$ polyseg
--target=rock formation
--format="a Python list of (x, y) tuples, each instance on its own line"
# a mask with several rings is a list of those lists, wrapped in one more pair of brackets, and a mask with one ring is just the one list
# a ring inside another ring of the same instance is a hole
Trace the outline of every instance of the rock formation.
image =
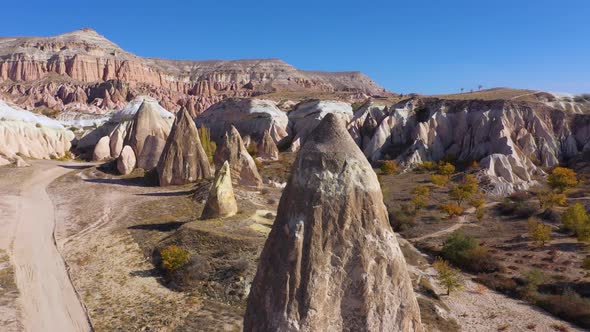
[(327, 115), (304, 143), (293, 168), (291, 176), (280, 200), (277, 217), (264, 247), (248, 299), (243, 331), (422, 331), (420, 313), (404, 258), (389, 223), (377, 176), (346, 130), (344, 122), (335, 115)]
[(71, 142), (74, 138), (74, 134), (58, 122), (41, 115), (35, 114), (0, 100), (0, 153), (12, 160), (18, 154), (25, 157), (40, 159), (61, 158), (70, 150)]
[(243, 143), (246, 149), (249, 149), (250, 145), (252, 142), (251, 137), (248, 135), (242, 137)]
[(159, 99), (166, 108), (176, 112), (183, 105), (194, 116), (213, 104), (227, 97), (248, 97), (275, 91), (344, 92), (358, 95), (362, 98), (367, 95), (387, 95), (387, 91), (359, 72), (330, 73), (301, 71), (278, 59), (182, 61), (142, 58), (126, 51), (91, 29), (83, 29), (52, 37), (32, 37), (0, 38), (0, 81), (6, 82), (0, 86), (0, 90), (22, 106), (28, 108), (43, 106), (59, 110), (63, 109), (80, 110), (86, 112), (103, 112), (124, 107), (126, 102), (138, 95), (149, 94)]
[(174, 119), (174, 115), (161, 106), (156, 99), (146, 96), (138, 96), (128, 103), (122, 110), (115, 113), (95, 129), (85, 134), (76, 144), (76, 148), (79, 153), (83, 155), (90, 150), (90, 157), (93, 150), (99, 139), (105, 136), (109, 136), (110, 140), (111, 156), (116, 159), (122, 148), (129, 129), (141, 106), (145, 102), (149, 104), (151, 108), (155, 109), (162, 119), (171, 125)]
[(125, 137), (127, 133), (129, 125), (129, 122), (123, 122), (118, 124), (109, 136), (109, 140), (110, 142), (109, 146), (110, 152), (111, 157), (116, 158), (119, 156), (123, 148), (124, 142)]
[(137, 158), (137, 166), (146, 170), (150, 170), (156, 167), (170, 131), (170, 123), (161, 117), (155, 104), (146, 100), (141, 105), (134, 117), (125, 139), (124, 144), (132, 147)]
[(239, 133), (235, 127), (231, 126), (230, 130), (225, 134), (217, 148), (214, 157), (214, 162), (217, 168), (221, 167), (225, 161), (228, 161), (230, 166), (232, 180), (239, 185), (250, 187), (258, 188), (262, 185), (262, 181), (257, 169), (254, 159), (251, 156), (246, 149)]
[(11, 164), (11, 162), (7, 157), (0, 155), (0, 166), (3, 166)]
[(234, 195), (231, 177), (231, 173), (229, 164), (226, 160), (218, 171), (215, 177), (215, 179), (211, 187), (204, 209), (201, 215), (201, 219), (206, 219), (224, 217), (228, 217), (236, 214), (238, 210), (237, 203)]
[(152, 135), (146, 137), (143, 149), (137, 158), (137, 167), (141, 168), (148, 171), (156, 168), (158, 164), (166, 143), (166, 140), (159, 137)]
[(110, 140), (109, 136), (104, 136), (99, 140), (94, 149), (93, 156), (92, 160), (97, 161), (103, 161), (108, 159), (111, 157), (110, 144)]
[(14, 161), (15, 166), (19, 168), (25, 167), (29, 167), (32, 166), (28, 163), (22, 158), (20, 156), (16, 156), (15, 159), (15, 163)]
[(257, 146), (257, 157), (262, 160), (275, 161), (279, 159), (279, 151), (273, 139), (270, 134), (269, 130), (266, 130), (260, 142)]
[[(293, 142), (299, 141), (299, 142), (303, 143), (308, 134), (312, 132), (313, 130), (327, 114), (335, 114), (345, 122), (350, 121), (353, 116), (352, 107), (348, 104), (343, 102), (326, 100), (310, 100), (298, 104), (294, 110), (288, 114), (289, 123), (288, 130), (289, 136)], [(300, 143), (292, 146), (291, 150), (295, 152)]]
[(187, 110), (183, 109), (177, 113), (175, 121), (159, 161), (157, 169), (158, 170), (159, 182), (161, 186), (186, 184), (201, 179), (211, 177), (211, 170), (208, 158), (201, 144), (198, 131), (194, 121)]
[(550, 107), (542, 103), (506, 100), (451, 100), (418, 97), (406, 100), (384, 110), (383, 114), (367, 114), (364, 121), (351, 121), (348, 130), (370, 160), (395, 159), (406, 169), (426, 161), (437, 161), (449, 155), (463, 161), (478, 161), (482, 168), (480, 176), (489, 180), (488, 192), (503, 196), (517, 189), (524, 189), (536, 184), (535, 177), (544, 174), (540, 167), (551, 167), (590, 149), (590, 117), (585, 114), (567, 113)]
[(129, 174), (134, 170), (136, 163), (136, 159), (135, 154), (132, 148), (127, 145), (122, 150), (117, 160), (117, 169), (121, 175), (125, 175)]
[(285, 137), (288, 120), (287, 114), (279, 109), (273, 101), (257, 99), (233, 98), (229, 98), (213, 105), (204, 112), (195, 118), (198, 127), (206, 127), (210, 129), (212, 138), (217, 142), (229, 129), (233, 124), (244, 137), (249, 136), (254, 140), (258, 140), (262, 138), (264, 131), (272, 128), (280, 138)]

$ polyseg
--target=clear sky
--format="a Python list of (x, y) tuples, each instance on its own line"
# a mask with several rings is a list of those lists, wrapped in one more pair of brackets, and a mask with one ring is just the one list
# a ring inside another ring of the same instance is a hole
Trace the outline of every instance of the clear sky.
[(334, 1), (330, 0), (218, 1), (183, 1), (71, 0), (55, 1), (22, 0), (3, 2), (0, 23), (0, 36), (42, 35), (54, 35), (84, 27), (91, 27), (125, 49), (141, 56), (180, 59), (280, 58), (301, 69), (335, 71), (360, 70), (391, 91), (406, 93), (413, 92), (430, 94), (456, 92), (461, 88), (469, 89), (481, 84), (485, 87), (505, 86), (563, 92), (590, 92), (590, 0), (480, 0)]

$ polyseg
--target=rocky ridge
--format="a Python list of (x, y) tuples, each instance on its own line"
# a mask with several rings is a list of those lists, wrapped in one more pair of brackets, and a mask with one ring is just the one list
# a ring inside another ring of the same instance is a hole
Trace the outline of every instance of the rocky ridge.
[(82, 29), (52, 37), (10, 37), (0, 38), (0, 90), (6, 97), (25, 108), (46, 107), (59, 110), (76, 110), (98, 113), (113, 109), (122, 109), (126, 103), (138, 95), (147, 94), (159, 100), (165, 108), (173, 112), (185, 106), (194, 117), (212, 104), (228, 97), (249, 97), (276, 91), (345, 92), (360, 95), (386, 95), (390, 93), (360, 72), (342, 72), (336, 73), (301, 71), (278, 59), (183, 61), (143, 58), (126, 51), (91, 29)]
[(477, 161), (483, 169), (480, 176), (491, 183), (489, 191), (498, 194), (505, 194), (520, 189), (525, 189), (535, 184), (535, 176), (543, 175), (543, 169), (552, 167), (590, 149), (589, 115), (565, 112), (548, 106), (542, 103), (506, 100), (455, 100), (415, 97), (381, 110), (371, 107), (363, 107), (358, 110), (348, 129), (369, 160), (395, 159), (406, 168), (413, 167), (425, 161), (437, 161), (447, 157), (467, 162)]

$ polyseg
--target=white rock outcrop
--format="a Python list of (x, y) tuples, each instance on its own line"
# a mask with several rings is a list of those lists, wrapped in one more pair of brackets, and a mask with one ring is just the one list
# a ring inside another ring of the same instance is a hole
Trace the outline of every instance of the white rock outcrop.
[(43, 116), (24, 110), (0, 100), (0, 154), (12, 159), (18, 154), (22, 156), (38, 159), (48, 159), (58, 157), (63, 157), (70, 150), (71, 142), (74, 138), (74, 134), (70, 131), (65, 129), (59, 122)]
[(292, 142), (301, 142), (291, 146), (291, 151), (296, 152), (301, 143), (304, 143), (305, 139), (327, 114), (333, 114), (347, 123), (353, 118), (353, 114), (351, 105), (344, 102), (328, 100), (309, 100), (298, 104), (293, 111), (288, 114), (289, 124), (287, 132)]
[(535, 178), (544, 174), (539, 167), (552, 167), (567, 159), (577, 155), (587, 146), (590, 138), (590, 121), (584, 120), (582, 115), (568, 114), (540, 103), (521, 102), (502, 100), (445, 100), (433, 98), (411, 98), (382, 111), (372, 112), (365, 110), (349, 123), (348, 129), (369, 160), (396, 159), (406, 170), (425, 161), (437, 161), (449, 156), (464, 161), (479, 161), (485, 176), (493, 184), (490, 191), (500, 195), (516, 190), (527, 188), (536, 183)]
[(211, 136), (215, 141), (219, 141), (222, 136), (229, 130), (232, 125), (244, 136), (249, 136), (254, 140), (259, 140), (267, 129), (273, 131), (274, 138), (279, 140), (286, 136), (286, 130), (288, 122), (287, 114), (283, 111), (279, 109), (273, 101), (260, 99), (230, 98), (221, 101), (213, 105), (195, 118), (197, 127), (206, 127), (210, 129)]

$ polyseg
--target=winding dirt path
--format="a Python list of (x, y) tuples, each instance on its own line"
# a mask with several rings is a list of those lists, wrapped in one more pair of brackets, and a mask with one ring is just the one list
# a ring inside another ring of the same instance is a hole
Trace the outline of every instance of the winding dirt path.
[(457, 218), (457, 222), (446, 228), (439, 231), (424, 235), (420, 237), (408, 239), (413, 242), (417, 242), (422, 241), (428, 238), (437, 237), (439, 237), (446, 234), (451, 233), (457, 230), (467, 223), (467, 217), (466, 215), (462, 215)]
[(15, 269), (16, 280), (19, 291), (20, 325), (27, 331), (58, 331), (62, 332), (77, 331), (90, 331), (91, 327), (86, 313), (70, 280), (65, 263), (56, 246), (54, 237), (55, 219), (54, 206), (46, 190), (47, 186), (58, 177), (72, 171), (61, 163), (45, 161), (37, 161), (32, 164), (32, 174), (18, 182), (18, 189), (10, 195), (0, 191), (0, 201), (8, 202), (10, 213), (1, 215), (0, 225), (7, 225), (8, 232), (2, 236), (4, 244), (9, 244), (8, 251)]

